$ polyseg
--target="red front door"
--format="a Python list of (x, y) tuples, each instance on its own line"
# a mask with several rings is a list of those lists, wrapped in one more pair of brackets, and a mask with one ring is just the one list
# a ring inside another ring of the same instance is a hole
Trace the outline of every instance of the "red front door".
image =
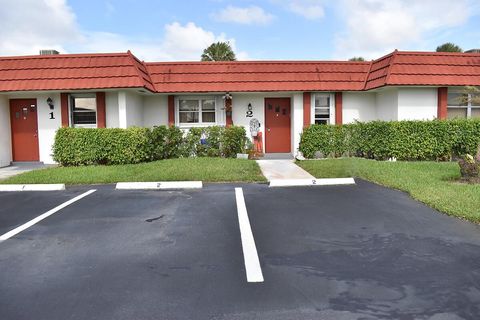
[(12, 141), (13, 161), (39, 161), (38, 127), (37, 120), (37, 112), (36, 99), (10, 99), (10, 113), (11, 123)]
[(290, 122), (291, 113), (290, 98), (265, 98), (265, 126), (266, 130), (265, 137), (265, 153), (287, 153), (291, 152), (291, 133)]

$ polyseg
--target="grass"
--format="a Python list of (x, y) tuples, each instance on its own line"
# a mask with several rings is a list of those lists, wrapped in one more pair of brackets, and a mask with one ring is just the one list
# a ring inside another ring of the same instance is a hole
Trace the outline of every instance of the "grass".
[(186, 158), (184, 159), (170, 159), (147, 163), (127, 165), (101, 166), (66, 167), (49, 168), (27, 172), (0, 182), (4, 184), (28, 184), (51, 183), (64, 183), (69, 185), (84, 184), (104, 184), (120, 182), (151, 181), (189, 181), (198, 180), (206, 182), (266, 182), (256, 161), (249, 160), (214, 158)]
[(447, 214), (480, 224), (480, 185), (460, 183), (456, 181), (460, 176), (458, 164), (454, 162), (384, 162), (354, 158), (347, 159), (333, 159), (305, 161), (297, 162), (300, 166), (318, 178), (329, 177), (358, 177), (385, 186), (404, 191), (410, 194), (413, 198)]

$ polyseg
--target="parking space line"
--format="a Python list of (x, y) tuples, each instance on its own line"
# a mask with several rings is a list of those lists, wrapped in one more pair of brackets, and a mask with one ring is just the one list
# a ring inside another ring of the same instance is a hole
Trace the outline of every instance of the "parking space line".
[(39, 222), (44, 219), (75, 202), (87, 196), (96, 191), (95, 189), (92, 189), (63, 203), (60, 205), (48, 211), (33, 219), (18, 227), (0, 236), (0, 242), (8, 239)]
[(264, 280), (253, 235), (250, 224), (247, 211), (242, 188), (235, 188), (235, 192), (238, 216), (242, 245), (247, 281), (250, 282), (263, 282)]

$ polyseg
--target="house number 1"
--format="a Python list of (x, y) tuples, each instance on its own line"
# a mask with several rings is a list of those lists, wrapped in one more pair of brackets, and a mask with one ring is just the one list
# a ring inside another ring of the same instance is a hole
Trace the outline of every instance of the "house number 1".
[(50, 117), (49, 119), (55, 119), (54, 114), (55, 113), (51, 112), (49, 113)]

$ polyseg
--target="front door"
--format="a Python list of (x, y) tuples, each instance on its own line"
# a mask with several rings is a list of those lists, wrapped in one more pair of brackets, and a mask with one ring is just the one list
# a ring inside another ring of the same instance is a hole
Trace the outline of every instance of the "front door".
[(12, 141), (13, 161), (39, 161), (38, 125), (37, 122), (37, 112), (36, 99), (10, 99), (10, 113), (11, 123)]
[(290, 127), (291, 119), (290, 121), (291, 113), (290, 98), (265, 98), (265, 126), (266, 130), (265, 137), (265, 153), (291, 153), (291, 131)]

